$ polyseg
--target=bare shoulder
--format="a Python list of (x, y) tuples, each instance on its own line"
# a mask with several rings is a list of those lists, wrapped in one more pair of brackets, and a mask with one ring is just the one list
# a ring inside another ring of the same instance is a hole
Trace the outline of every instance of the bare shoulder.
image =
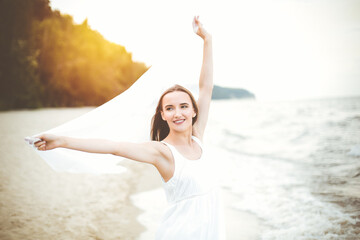
[(168, 161), (172, 159), (172, 155), (171, 151), (168, 146), (167, 147), (164, 143), (157, 141), (149, 141), (151, 142), (146, 143), (156, 151), (159, 158), (157, 159), (160, 160), (166, 160)]

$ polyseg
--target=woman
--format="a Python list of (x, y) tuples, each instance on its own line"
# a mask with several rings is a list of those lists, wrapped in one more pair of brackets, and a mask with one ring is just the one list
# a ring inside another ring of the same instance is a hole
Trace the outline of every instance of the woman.
[(186, 240), (215, 240), (222, 239), (223, 232), (218, 194), (215, 186), (213, 174), (210, 167), (210, 163), (201, 145), (207, 121), (213, 86), (212, 36), (204, 29), (197, 16), (193, 22), (194, 32), (204, 40), (203, 62), (199, 82), (199, 98), (197, 103), (189, 91), (178, 84), (164, 92), (159, 101), (152, 123), (151, 137), (153, 141), (141, 143), (118, 142), (96, 139), (81, 139), (45, 134), (38, 137), (42, 140), (35, 144), (38, 150), (48, 150), (60, 147), (93, 153), (108, 153), (137, 161), (151, 164), (156, 167), (161, 176), (168, 201), (170, 206), (156, 235), (156, 239), (172, 240), (177, 239)]

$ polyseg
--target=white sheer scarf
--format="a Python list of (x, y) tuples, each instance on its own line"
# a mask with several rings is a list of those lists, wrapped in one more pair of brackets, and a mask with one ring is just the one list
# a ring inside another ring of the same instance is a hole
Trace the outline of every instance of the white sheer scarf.
[[(168, 71), (159, 69), (153, 66), (126, 91), (104, 104), (81, 116), (52, 129), (42, 132), (43, 133), (50, 133), (65, 136), (81, 138), (99, 138), (117, 141), (140, 142), (150, 141), (151, 118), (155, 112), (156, 105), (162, 93), (168, 88), (177, 83), (185, 87), (191, 91), (196, 99), (198, 95), (198, 88), (197, 84), (187, 82), (181, 81), (176, 82), (171, 75), (167, 74)], [(108, 173), (123, 173), (126, 169), (119, 164), (124, 158), (108, 154), (99, 154), (89, 153), (67, 149), (59, 148), (47, 151), (38, 151), (35, 147), (34, 149), (38, 155), (56, 171), (60, 172), (79, 173), (101, 174)], [(34, 138), (42, 133), (33, 135)], [(31, 141), (26, 141), (31, 145)]]

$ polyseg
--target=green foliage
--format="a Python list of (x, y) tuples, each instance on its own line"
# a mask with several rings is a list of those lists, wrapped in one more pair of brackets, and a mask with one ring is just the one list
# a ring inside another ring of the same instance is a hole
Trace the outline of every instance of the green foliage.
[(147, 70), (145, 64), (132, 61), (132, 55), (122, 46), (110, 42), (103, 38), (100, 34), (89, 27), (86, 20), (81, 24), (77, 25), (73, 23), (72, 16), (62, 15), (57, 11), (51, 11), (48, 0), (0, 0), (1, 17), (0, 30), (1, 61), (0, 70), (0, 109), (27, 108), (41, 107), (70, 106), (99, 105), (109, 100), (128, 88)]

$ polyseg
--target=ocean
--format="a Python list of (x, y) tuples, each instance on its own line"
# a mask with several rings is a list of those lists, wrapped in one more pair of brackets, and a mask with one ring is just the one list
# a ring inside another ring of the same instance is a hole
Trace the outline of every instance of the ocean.
[(205, 134), (205, 143), (210, 147), (214, 157), (218, 158), (222, 178), (220, 186), (236, 195), (239, 200), (231, 203), (232, 208), (254, 214), (261, 221), (262, 229), (260, 239), (360, 239), (360, 97), (287, 101), (228, 100), (218, 100), (212, 102), (208, 126)]

